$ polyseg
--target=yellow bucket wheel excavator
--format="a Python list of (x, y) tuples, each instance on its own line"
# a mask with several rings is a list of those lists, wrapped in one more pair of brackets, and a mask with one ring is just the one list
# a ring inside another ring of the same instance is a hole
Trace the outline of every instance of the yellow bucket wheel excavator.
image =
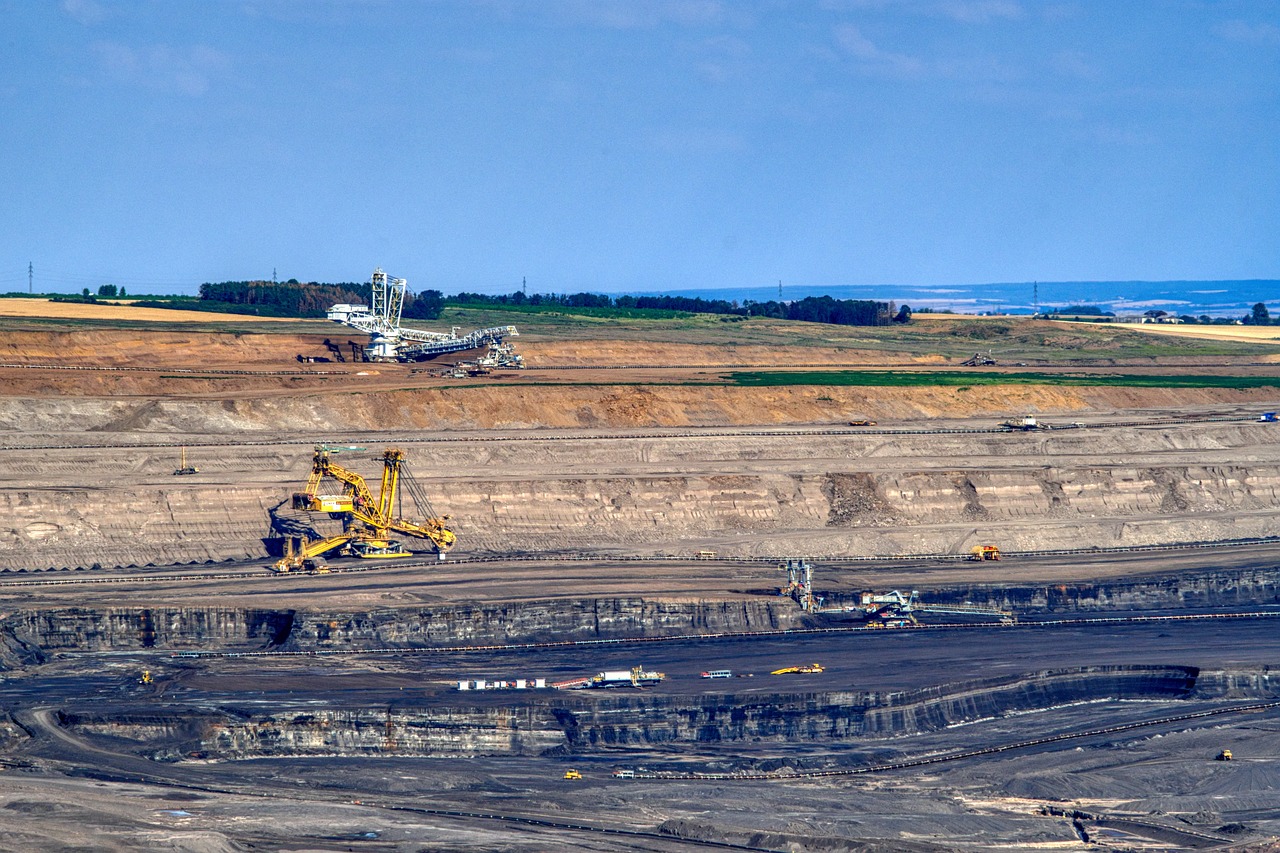
[[(379, 492), (375, 498), (362, 476), (335, 463), (331, 457), (339, 449), (319, 444), (315, 449), (312, 470), (304, 491), (293, 495), (293, 509), (315, 512), (325, 512), (344, 521), (344, 532), (318, 541), (305, 542), (297, 549), (287, 548), (285, 556), (274, 564), (275, 571), (288, 572), (323, 565), (323, 555), (343, 550), (356, 556), (371, 558), (401, 557), (409, 554), (390, 536), (394, 533), (431, 541), (441, 560), (456, 542), (456, 535), (446, 526), (449, 516), (437, 516), (420, 484), (413, 477), (404, 460), (404, 452), (390, 447), (381, 456), (383, 467)], [(419, 511), (428, 517), (417, 523), (401, 517), (400, 486), (405, 487)], [(340, 494), (320, 494), (321, 486), (327, 480), (337, 481), (343, 487)]]

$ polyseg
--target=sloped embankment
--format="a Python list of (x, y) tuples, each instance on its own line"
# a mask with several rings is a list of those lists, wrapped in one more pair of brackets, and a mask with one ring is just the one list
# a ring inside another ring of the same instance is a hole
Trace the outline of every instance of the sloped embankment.
[(278, 393), (214, 399), (129, 398), (128, 391), (114, 388), (112, 398), (50, 395), (0, 398), (0, 429), (29, 432), (126, 431), (160, 434), (278, 432), (284, 424), (294, 430), (606, 428), (840, 424), (853, 417), (913, 422), (936, 418), (990, 417), (993, 421), (1026, 413), (1072, 418), (1093, 412), (1200, 407), (1261, 406), (1275, 401), (1274, 389), (1079, 387), (1044, 385), (990, 385), (966, 387), (859, 387), (813, 386), (749, 387), (692, 384), (590, 385), (521, 383), (367, 391), (344, 386), (341, 393)]
[(752, 601), (716, 602), (615, 599), (548, 600), (511, 605), (467, 605), (356, 611), (308, 611), (206, 607), (69, 608), (12, 611), (0, 618), (0, 643), (11, 658), (35, 659), (62, 651), (94, 652), (147, 649), (217, 651), (351, 649), (401, 647), (405, 649), (512, 642), (672, 636), (703, 632), (772, 630), (805, 625), (807, 618), (790, 599), (776, 597)]

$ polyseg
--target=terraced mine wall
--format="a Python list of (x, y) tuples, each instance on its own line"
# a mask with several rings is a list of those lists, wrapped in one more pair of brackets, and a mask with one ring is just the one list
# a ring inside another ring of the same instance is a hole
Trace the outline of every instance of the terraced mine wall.
[(555, 693), (492, 705), (418, 706), (408, 703), (359, 710), (313, 709), (264, 713), (183, 715), (179, 720), (157, 714), (76, 713), (63, 716), (62, 723), (90, 734), (109, 735), (142, 744), (154, 744), (153, 757), (251, 758), (260, 756), (393, 754), (427, 756), (532, 755), (565, 750), (575, 753), (737, 743), (823, 743), (865, 741), (931, 732), (952, 725), (1083, 702), (1201, 698), (1268, 698), (1280, 695), (1280, 674), (1264, 670), (1202, 673), (1190, 666), (1095, 666), (955, 683), (922, 690), (889, 693), (836, 692), (678, 697), (608, 693)]
[(632, 637), (658, 637), (721, 631), (766, 631), (803, 625), (810, 619), (787, 598), (754, 601), (671, 602), (645, 599), (556, 600), (509, 605), (444, 607), (353, 612), (329, 612), (211, 608), (108, 608), (101, 610), (77, 608), (13, 612), (0, 619), (0, 642), (11, 658), (20, 659), (65, 650), (96, 651), (131, 649), (194, 650), (310, 650), (314, 649), (417, 648), (473, 644)]
[(632, 697), (605, 700), (587, 708), (567, 708), (559, 712), (569, 746), (575, 750), (685, 742), (784, 741), (835, 740), (902, 736), (933, 731), (950, 725), (1077, 702), (1105, 699), (1174, 699), (1187, 697), (1194, 687), (1198, 671), (1191, 667), (1142, 667), (1108, 666), (1036, 673), (1032, 675), (949, 684), (923, 690), (888, 693), (837, 692), (763, 697), (724, 695), (696, 702), (672, 703)]
[[(551, 477), (526, 481), (441, 481), (427, 487), (440, 511), (456, 518), (460, 554), (529, 552), (619, 547), (650, 554), (690, 555), (710, 539), (723, 556), (767, 556), (801, 552), (814, 556), (966, 553), (973, 545), (997, 540), (1008, 551), (1079, 547), (1081, 542), (1107, 547), (1267, 537), (1274, 534), (1273, 514), (1280, 509), (1280, 464), (1248, 467), (911, 471), (899, 473), (740, 474), (648, 477)], [(8, 489), (0, 497), (0, 566), (11, 570), (108, 566), (135, 566), (266, 558), (271, 509), (283, 499), (284, 488), (223, 487), (148, 490)]]
[[(844, 618), (806, 615), (790, 598), (762, 595), (757, 599), (678, 601), (638, 598), (562, 599), (503, 605), (438, 606), (349, 612), (185, 607), (19, 610), (0, 617), (0, 665), (18, 665), (61, 650), (91, 651), (141, 649), (216, 651), (416, 648), (525, 642), (681, 636), (700, 633), (769, 631), (840, 624)], [(1106, 583), (997, 587), (962, 586), (921, 591), (926, 602), (991, 604), (1024, 616), (1038, 613), (1262, 605), (1280, 602), (1280, 568), (1221, 571), (1173, 576), (1122, 579)], [(832, 593), (827, 603), (853, 602), (855, 596)]]

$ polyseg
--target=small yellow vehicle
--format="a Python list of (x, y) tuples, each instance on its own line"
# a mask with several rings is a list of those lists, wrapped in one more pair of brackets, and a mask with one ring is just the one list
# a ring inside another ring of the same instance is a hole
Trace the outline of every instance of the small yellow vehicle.
[(580, 780), (583, 778), (580, 772), (575, 769), (568, 769), (564, 774), (563, 778), (566, 780)]
[(820, 673), (824, 672), (824, 668), (821, 664), (815, 663), (811, 664), (792, 666), (779, 669), (772, 672), (773, 675), (796, 674), (805, 674)]

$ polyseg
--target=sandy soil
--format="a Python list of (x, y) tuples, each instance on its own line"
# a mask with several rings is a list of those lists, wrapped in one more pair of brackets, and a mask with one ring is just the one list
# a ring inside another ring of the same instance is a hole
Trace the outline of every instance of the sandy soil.
[(1259, 326), (1227, 325), (1223, 326), (1170, 324), (1135, 324), (1125, 327), (1141, 332), (1162, 335), (1203, 338), (1207, 339), (1275, 343), (1280, 343), (1280, 326)]
[(0, 300), (0, 317), (69, 319), (67, 320), (120, 320), (154, 322), (222, 322), (231, 321), (242, 322), (287, 323), (298, 321), (286, 318), (274, 318), (246, 315), (135, 307), (128, 301), (101, 301), (94, 303), (55, 302), (45, 299), (5, 298)]

